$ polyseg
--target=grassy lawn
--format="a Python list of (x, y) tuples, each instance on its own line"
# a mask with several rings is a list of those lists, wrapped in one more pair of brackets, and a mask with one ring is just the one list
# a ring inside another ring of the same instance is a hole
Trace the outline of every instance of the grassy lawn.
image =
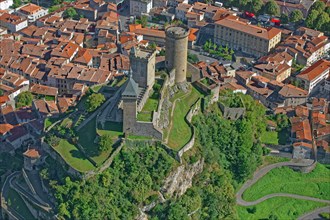
[(8, 192), (8, 201), (7, 201), (9, 206), (17, 212), (23, 216), (27, 219), (35, 219), (27, 207), (23, 200), (17, 192), (10, 188)]
[(67, 140), (61, 139), (61, 140), (58, 146), (53, 148), (62, 156), (62, 157), (66, 162), (76, 169), (82, 172), (88, 171), (93, 169), (95, 168), (91, 162), (87, 159), (84, 156), (74, 145), (70, 144)]
[(118, 122), (106, 122), (104, 128), (105, 129), (100, 129), (102, 128), (98, 127), (98, 134), (102, 136), (105, 135), (109, 135), (113, 140), (114, 141), (119, 138), (119, 137), (123, 135), (123, 130), (122, 123)]
[(263, 133), (261, 137), (261, 142), (265, 144), (270, 144), (277, 145), (279, 144), (278, 137), (278, 132), (274, 131), (267, 131)]
[(141, 112), (138, 113), (137, 118), (138, 121), (146, 121), (151, 122), (152, 120), (153, 115), (152, 112), (157, 110), (157, 108), (159, 100), (151, 97), (148, 99)]
[(251, 187), (244, 192), (243, 198), (248, 201), (253, 201), (262, 197), (268, 194), (275, 193), (289, 193), (302, 195), (314, 197), (324, 199), (330, 200), (330, 169), (321, 164), (317, 164), (316, 168), (310, 173), (305, 174), (300, 172), (293, 171), (293, 170), (287, 167), (283, 167), (274, 169), (268, 173), (256, 183)]
[(237, 206), (238, 216), (239, 214), (239, 219), (245, 220), (268, 219), (270, 215), (274, 215), (278, 217), (278, 219), (292, 220), (296, 219), (300, 216), (317, 208), (321, 207), (326, 206), (326, 204), (310, 201), (301, 200), (288, 198), (272, 198), (265, 201), (255, 206), (257, 212), (253, 213), (249, 213), (249, 209), (253, 207), (247, 207)]
[(96, 85), (90, 88), (96, 93), (98, 93), (100, 89), (101, 89), (103, 85)]
[(192, 133), (191, 134), (191, 129), (188, 125), (185, 120), (185, 117), (188, 112), (190, 108), (198, 99), (201, 95), (193, 86), (191, 92), (191, 93), (183, 98), (177, 101), (176, 104), (172, 120), (172, 126), (169, 135), (168, 144), (171, 148), (175, 150), (179, 150), (181, 148), (190, 140)]
[(91, 120), (77, 132), (79, 143), (84, 149), (86, 153), (86, 155), (92, 159), (95, 163), (99, 165), (103, 163), (108, 157), (111, 152), (111, 150), (100, 153), (98, 150), (98, 144), (94, 143), (95, 139), (97, 136), (96, 129), (95, 124), (96, 126), (96, 119), (95, 117)]
[(48, 127), (49, 127), (58, 120), (60, 119), (57, 118), (46, 118), (44, 122), (44, 126), (46, 130)]

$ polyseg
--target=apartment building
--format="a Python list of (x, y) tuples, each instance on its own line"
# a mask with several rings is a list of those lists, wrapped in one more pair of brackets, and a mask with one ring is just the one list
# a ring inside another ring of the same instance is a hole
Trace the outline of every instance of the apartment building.
[(268, 29), (256, 26), (239, 20), (239, 18), (235, 16), (229, 16), (225, 18), (216, 22), (215, 21), (214, 40), (215, 43), (221, 45), (227, 45), (231, 48), (237, 50), (259, 57), (265, 55), (280, 42), (281, 38), (281, 31), (276, 28), (270, 28)]
[(9, 7), (13, 5), (13, 0), (0, 0), (0, 10), (5, 10), (9, 8)]
[(16, 15), (11, 14), (7, 13), (5, 13), (0, 16), (0, 26), (7, 28), (7, 30), (11, 32), (12, 33), (19, 31), (27, 27), (28, 25), (28, 24), (27, 20)]
[(322, 84), (324, 84), (326, 79), (329, 77), (330, 67), (330, 61), (324, 60), (323, 59), (316, 62), (311, 66), (299, 74), (296, 78), (301, 82), (304, 89), (308, 91), (308, 93), (315, 92), (320, 88)]
[(153, 6), (152, 5), (152, 0), (130, 0), (130, 15), (137, 16), (141, 16), (141, 14), (145, 13), (149, 13)]
[(48, 10), (37, 5), (33, 4), (30, 3), (20, 8), (15, 12), (17, 15), (26, 17), (28, 21), (29, 22), (31, 23), (36, 21), (38, 19), (48, 14)]

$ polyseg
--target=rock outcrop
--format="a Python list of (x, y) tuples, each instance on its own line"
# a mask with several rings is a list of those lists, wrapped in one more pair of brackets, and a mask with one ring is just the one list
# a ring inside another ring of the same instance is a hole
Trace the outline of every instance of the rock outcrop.
[(193, 178), (195, 175), (201, 173), (203, 169), (204, 162), (203, 158), (195, 163), (190, 165), (182, 165), (180, 166), (172, 173), (166, 178), (163, 186), (161, 190), (163, 194), (164, 194), (166, 198), (175, 197), (179, 197), (185, 193), (187, 189), (191, 187)]

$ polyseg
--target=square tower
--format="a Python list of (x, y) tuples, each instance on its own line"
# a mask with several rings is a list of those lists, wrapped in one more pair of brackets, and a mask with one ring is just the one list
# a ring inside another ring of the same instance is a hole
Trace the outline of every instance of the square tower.
[(125, 134), (129, 134), (134, 132), (135, 124), (136, 126), (137, 116), (137, 104), (138, 90), (138, 86), (137, 84), (131, 76), (128, 81), (125, 89), (123, 93), (122, 92), (123, 110), (123, 131)]
[(155, 60), (156, 56), (156, 52), (152, 50), (143, 49), (143, 50), (138, 47), (133, 47), (130, 52), (130, 63), (133, 73), (132, 75), (134, 80), (139, 86), (140, 87), (144, 88), (149, 87), (149, 88), (153, 86), (155, 81), (155, 66), (156, 62)]

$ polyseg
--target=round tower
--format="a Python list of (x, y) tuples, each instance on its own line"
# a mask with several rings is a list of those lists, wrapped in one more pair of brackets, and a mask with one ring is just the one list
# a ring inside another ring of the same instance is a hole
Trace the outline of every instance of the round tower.
[(179, 26), (171, 26), (166, 29), (166, 36), (165, 49), (166, 47), (165, 54), (166, 68), (170, 71), (175, 69), (175, 83), (181, 83), (186, 81), (187, 58), (188, 42), (189, 29), (187, 27)]

